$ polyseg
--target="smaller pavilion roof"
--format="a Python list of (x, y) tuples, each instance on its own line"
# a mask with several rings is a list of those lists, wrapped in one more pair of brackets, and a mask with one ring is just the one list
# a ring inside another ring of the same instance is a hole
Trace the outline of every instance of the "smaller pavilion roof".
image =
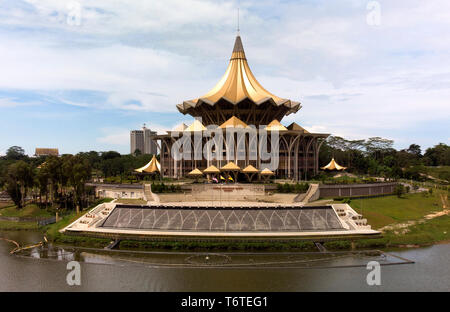
[(154, 154), (150, 162), (144, 166), (140, 168), (134, 170), (135, 172), (144, 173), (153, 173), (160, 172), (160, 169), (161, 167), (155, 155)]
[(287, 128), (289, 130), (300, 131), (304, 131), (304, 133), (309, 133), (309, 131), (308, 131), (296, 123), (294, 122), (290, 124)]
[(206, 129), (206, 127), (197, 119), (195, 119), (193, 123), (191, 125), (184, 129), (185, 132), (190, 132), (205, 131)]
[(188, 126), (186, 124), (182, 123), (177, 125), (171, 130), (169, 131), (176, 132), (181, 132), (185, 130)]
[(288, 129), (281, 124), (278, 120), (275, 119), (267, 125), (266, 130), (269, 131), (287, 131)]
[(240, 127), (245, 128), (249, 126), (244, 122), (238, 118), (234, 116), (233, 116), (218, 127), (223, 128), (231, 127), (235, 128)]
[(233, 162), (230, 162), (228, 163), (219, 169), (221, 169), (223, 171), (240, 171), (238, 170), (242, 169)]
[(320, 168), (323, 170), (344, 170), (348, 168), (346, 167), (340, 166), (334, 159), (333, 157), (331, 161), (330, 162), (330, 163), (323, 167)]
[(220, 171), (216, 166), (212, 165), (210, 166), (203, 171), (203, 173), (209, 174), (212, 173), (220, 173)]
[(195, 169), (188, 173), (188, 175), (195, 176), (200, 176), (204, 174), (197, 168), (195, 168)]
[(249, 165), (243, 169), (242, 172), (245, 173), (257, 173), (260, 171), (254, 167), (255, 166)]
[(274, 172), (270, 170), (267, 168), (266, 168), (261, 171), (261, 175), (274, 175)]

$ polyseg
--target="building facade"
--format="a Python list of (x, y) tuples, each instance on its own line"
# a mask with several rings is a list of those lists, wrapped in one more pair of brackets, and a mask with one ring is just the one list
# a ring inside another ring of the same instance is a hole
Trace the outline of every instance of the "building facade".
[[(300, 103), (279, 97), (264, 89), (254, 76), (249, 67), (240, 36), (237, 35), (228, 67), (224, 75), (214, 88), (206, 94), (196, 99), (186, 101), (176, 106), (182, 114), (188, 114), (196, 118), (194, 124), (184, 129), (176, 129), (184, 136), (191, 135), (193, 144), (191, 149), (192, 157), (179, 159), (173, 155), (173, 146), (178, 141), (171, 130), (167, 134), (155, 135), (154, 139), (158, 141), (158, 147), (160, 151), (161, 174), (166, 177), (181, 178), (195, 168), (203, 170), (211, 165), (221, 168), (231, 160), (242, 169), (250, 164), (261, 171), (267, 166), (262, 159), (249, 157), (249, 148), (245, 149), (244, 155), (237, 155), (239, 141), (235, 141), (235, 147), (231, 148), (223, 143), (223, 154), (215, 159), (208, 159), (195, 157), (194, 136), (202, 131), (202, 145), (208, 144), (208, 130), (215, 127), (220, 128), (226, 133), (232, 131), (234, 127), (246, 128), (250, 125), (258, 129), (264, 128), (268, 130), (277, 131), (280, 139), (276, 142), (278, 167), (272, 169), (277, 177), (299, 180), (306, 179), (318, 173), (319, 165), (318, 160), (320, 146), (330, 134), (310, 133), (295, 122), (286, 127), (280, 123), (285, 116), (297, 113), (301, 107)], [(253, 142), (250, 136), (245, 135), (242, 144), (248, 148)], [(267, 137), (262, 138), (258, 131), (255, 144), (259, 146)], [(270, 136), (267, 146), (270, 151), (272, 142)]]
[(157, 152), (157, 146), (155, 142), (151, 137), (157, 134), (155, 131), (151, 131), (150, 129), (146, 128), (145, 123), (142, 130), (134, 130), (130, 131), (130, 153), (133, 154), (138, 150), (143, 154), (150, 154), (155, 155)]

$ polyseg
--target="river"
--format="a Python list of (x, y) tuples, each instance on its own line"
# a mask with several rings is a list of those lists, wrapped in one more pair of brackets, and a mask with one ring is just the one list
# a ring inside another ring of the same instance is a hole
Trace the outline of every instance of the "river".
[[(360, 257), (338, 253), (327, 259), (320, 253), (313, 254), (255, 253), (202, 254), (190, 253), (156, 253), (151, 255), (121, 252), (107, 252), (92, 250), (65, 249), (55, 248), (48, 250), (35, 249), (20, 256), (10, 255), (9, 251), (15, 246), (0, 239), (0, 291), (423, 291), (450, 291), (450, 244), (444, 244), (423, 248), (388, 252), (392, 257), (375, 259), (390, 265), (381, 265), (381, 286), (369, 286), (366, 281), (368, 271), (365, 265), (371, 257)], [(35, 243), (42, 240), (42, 233), (30, 231), (12, 231), (0, 233), (0, 237), (6, 237), (18, 241), (21, 245)], [(81, 286), (69, 286), (66, 281), (68, 271), (66, 267), (69, 260), (81, 261)], [(414, 263), (402, 264), (403, 260), (397, 256), (414, 261)], [(242, 266), (238, 267), (227, 267), (231, 262)], [(204, 268), (189, 267), (193, 265), (202, 264)], [(215, 266), (208, 265), (213, 261)]]

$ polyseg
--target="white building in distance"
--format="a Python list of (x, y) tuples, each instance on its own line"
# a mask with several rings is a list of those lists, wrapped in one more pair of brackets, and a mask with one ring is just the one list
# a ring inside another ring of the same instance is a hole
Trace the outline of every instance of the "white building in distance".
[(150, 137), (158, 133), (147, 128), (146, 129), (145, 123), (141, 130), (134, 130), (130, 131), (130, 153), (133, 154), (138, 150), (143, 154), (157, 154), (157, 146), (155, 142)]

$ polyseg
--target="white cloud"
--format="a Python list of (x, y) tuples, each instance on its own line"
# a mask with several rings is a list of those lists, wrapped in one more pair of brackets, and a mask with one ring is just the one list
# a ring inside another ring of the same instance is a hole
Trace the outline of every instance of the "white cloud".
[(126, 129), (117, 129), (105, 128), (107, 129), (102, 129), (104, 136), (97, 138), (97, 141), (101, 143), (105, 143), (107, 144), (121, 146), (125, 146), (130, 144), (130, 131)]
[[(380, 0), (382, 17), (380, 26), (373, 27), (366, 24), (366, 2), (353, 0), (334, 2), (249, 1), (241, 2), (241, 34), (251, 68), (263, 86), (279, 96), (302, 101), (303, 107), (297, 114), (288, 116), (284, 122), (296, 121), (308, 128), (354, 138), (372, 136), (389, 131), (399, 140), (407, 139), (400, 132), (425, 122), (448, 123), (450, 112), (447, 99), (450, 95), (450, 2), (445, 0), (396, 2)], [(96, 109), (147, 112), (176, 112), (175, 104), (205, 93), (223, 74), (232, 49), (237, 1), (172, 0), (168, 1), (114, 0), (81, 1), (81, 26), (72, 26), (67, 23), (70, 0), (11, 0), (0, 3), (0, 90), (36, 91), (64, 104)], [(98, 142), (128, 144), (129, 129), (106, 133)], [(74, 97), (70, 90), (101, 93), (98, 99)], [(0, 107), (10, 108), (20, 102), (6, 96), (0, 103)], [(173, 125), (185, 120), (187, 116), (180, 115)], [(161, 130), (172, 128), (170, 124), (161, 126)]]

